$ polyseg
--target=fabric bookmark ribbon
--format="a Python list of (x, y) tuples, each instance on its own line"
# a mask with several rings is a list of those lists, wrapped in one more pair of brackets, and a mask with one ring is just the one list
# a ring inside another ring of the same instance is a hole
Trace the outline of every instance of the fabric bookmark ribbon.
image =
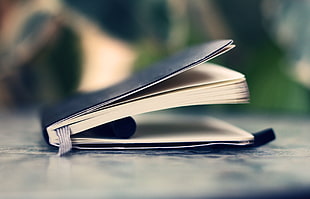
[(62, 156), (68, 152), (72, 149), (72, 142), (70, 137), (71, 133), (71, 129), (68, 126), (64, 126), (66, 127), (63, 127), (56, 129), (56, 135), (58, 136), (59, 140), (59, 147), (58, 156)]

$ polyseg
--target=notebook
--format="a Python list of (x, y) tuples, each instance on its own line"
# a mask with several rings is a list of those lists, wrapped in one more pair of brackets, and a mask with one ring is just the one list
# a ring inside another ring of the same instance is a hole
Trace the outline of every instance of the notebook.
[[(235, 46), (232, 40), (216, 40), (189, 48), (177, 53), (134, 74), (125, 80), (108, 88), (89, 93), (77, 94), (56, 104), (44, 109), (42, 113), (42, 125), (44, 137), (50, 145), (59, 147), (59, 155), (63, 155), (73, 148), (84, 149), (140, 149), (194, 147), (215, 144), (227, 144), (248, 145), (254, 142), (253, 135), (242, 130), (220, 122), (216, 120), (210, 120), (211, 122), (202, 122), (205, 129), (195, 133), (169, 133), (169, 129), (165, 129), (168, 135), (160, 138), (156, 135), (141, 132), (140, 127), (133, 117), (140, 114), (161, 110), (184, 106), (215, 104), (224, 104), (247, 103), (249, 99), (249, 93), (244, 75), (240, 73), (222, 66), (206, 62), (230, 50)], [(215, 129), (217, 125), (217, 129), (211, 139), (209, 129)], [(230, 131), (230, 136), (222, 136), (223, 132), (226, 135)]]

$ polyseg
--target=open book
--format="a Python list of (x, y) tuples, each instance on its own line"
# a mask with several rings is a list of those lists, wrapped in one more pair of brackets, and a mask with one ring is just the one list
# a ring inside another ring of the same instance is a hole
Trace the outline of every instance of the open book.
[[(240, 73), (218, 65), (205, 62), (233, 48), (232, 40), (218, 40), (190, 48), (178, 53), (135, 74), (126, 80), (106, 89), (94, 92), (77, 95), (44, 110), (42, 116), (42, 125), (47, 143), (60, 148), (59, 154), (65, 153), (73, 148), (100, 149), (164, 148), (185, 147), (204, 145), (214, 143), (243, 144), (249, 144), (253, 142), (253, 136), (241, 130), (219, 122), (203, 122), (207, 130), (185, 135), (181, 133), (161, 137), (147, 136), (147, 132), (140, 132), (139, 123), (137, 133), (133, 136), (136, 131), (136, 122), (131, 116), (143, 113), (183, 106), (211, 104), (243, 103), (248, 102), (249, 95), (244, 75)], [(207, 133), (210, 128), (214, 129), (218, 128), (217, 133), (211, 136)]]

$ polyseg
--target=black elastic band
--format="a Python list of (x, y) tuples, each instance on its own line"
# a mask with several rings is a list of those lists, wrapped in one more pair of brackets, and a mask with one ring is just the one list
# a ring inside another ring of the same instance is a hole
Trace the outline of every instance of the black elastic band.
[(269, 128), (255, 133), (253, 133), (254, 137), (254, 142), (252, 146), (257, 147), (261, 146), (262, 145), (266, 144), (271, 141), (275, 139), (275, 134), (272, 128)]

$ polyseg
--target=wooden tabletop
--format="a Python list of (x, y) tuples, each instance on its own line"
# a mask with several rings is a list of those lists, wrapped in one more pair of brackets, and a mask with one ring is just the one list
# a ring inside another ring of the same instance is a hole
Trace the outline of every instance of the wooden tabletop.
[(210, 113), (216, 117), (222, 119), (252, 132), (271, 127), (276, 131), (276, 140), (266, 145), (256, 148), (213, 148), (177, 150), (115, 151), (74, 151), (64, 157), (56, 156), (57, 150), (46, 145), (42, 137), (38, 113), (33, 109), (13, 112), (0, 111), (0, 198), (257, 198), (265, 198), (298, 196), (302, 197), (310, 195), (310, 152), (310, 117), (303, 115), (258, 114), (248, 113), (239, 114), (225, 113)]

